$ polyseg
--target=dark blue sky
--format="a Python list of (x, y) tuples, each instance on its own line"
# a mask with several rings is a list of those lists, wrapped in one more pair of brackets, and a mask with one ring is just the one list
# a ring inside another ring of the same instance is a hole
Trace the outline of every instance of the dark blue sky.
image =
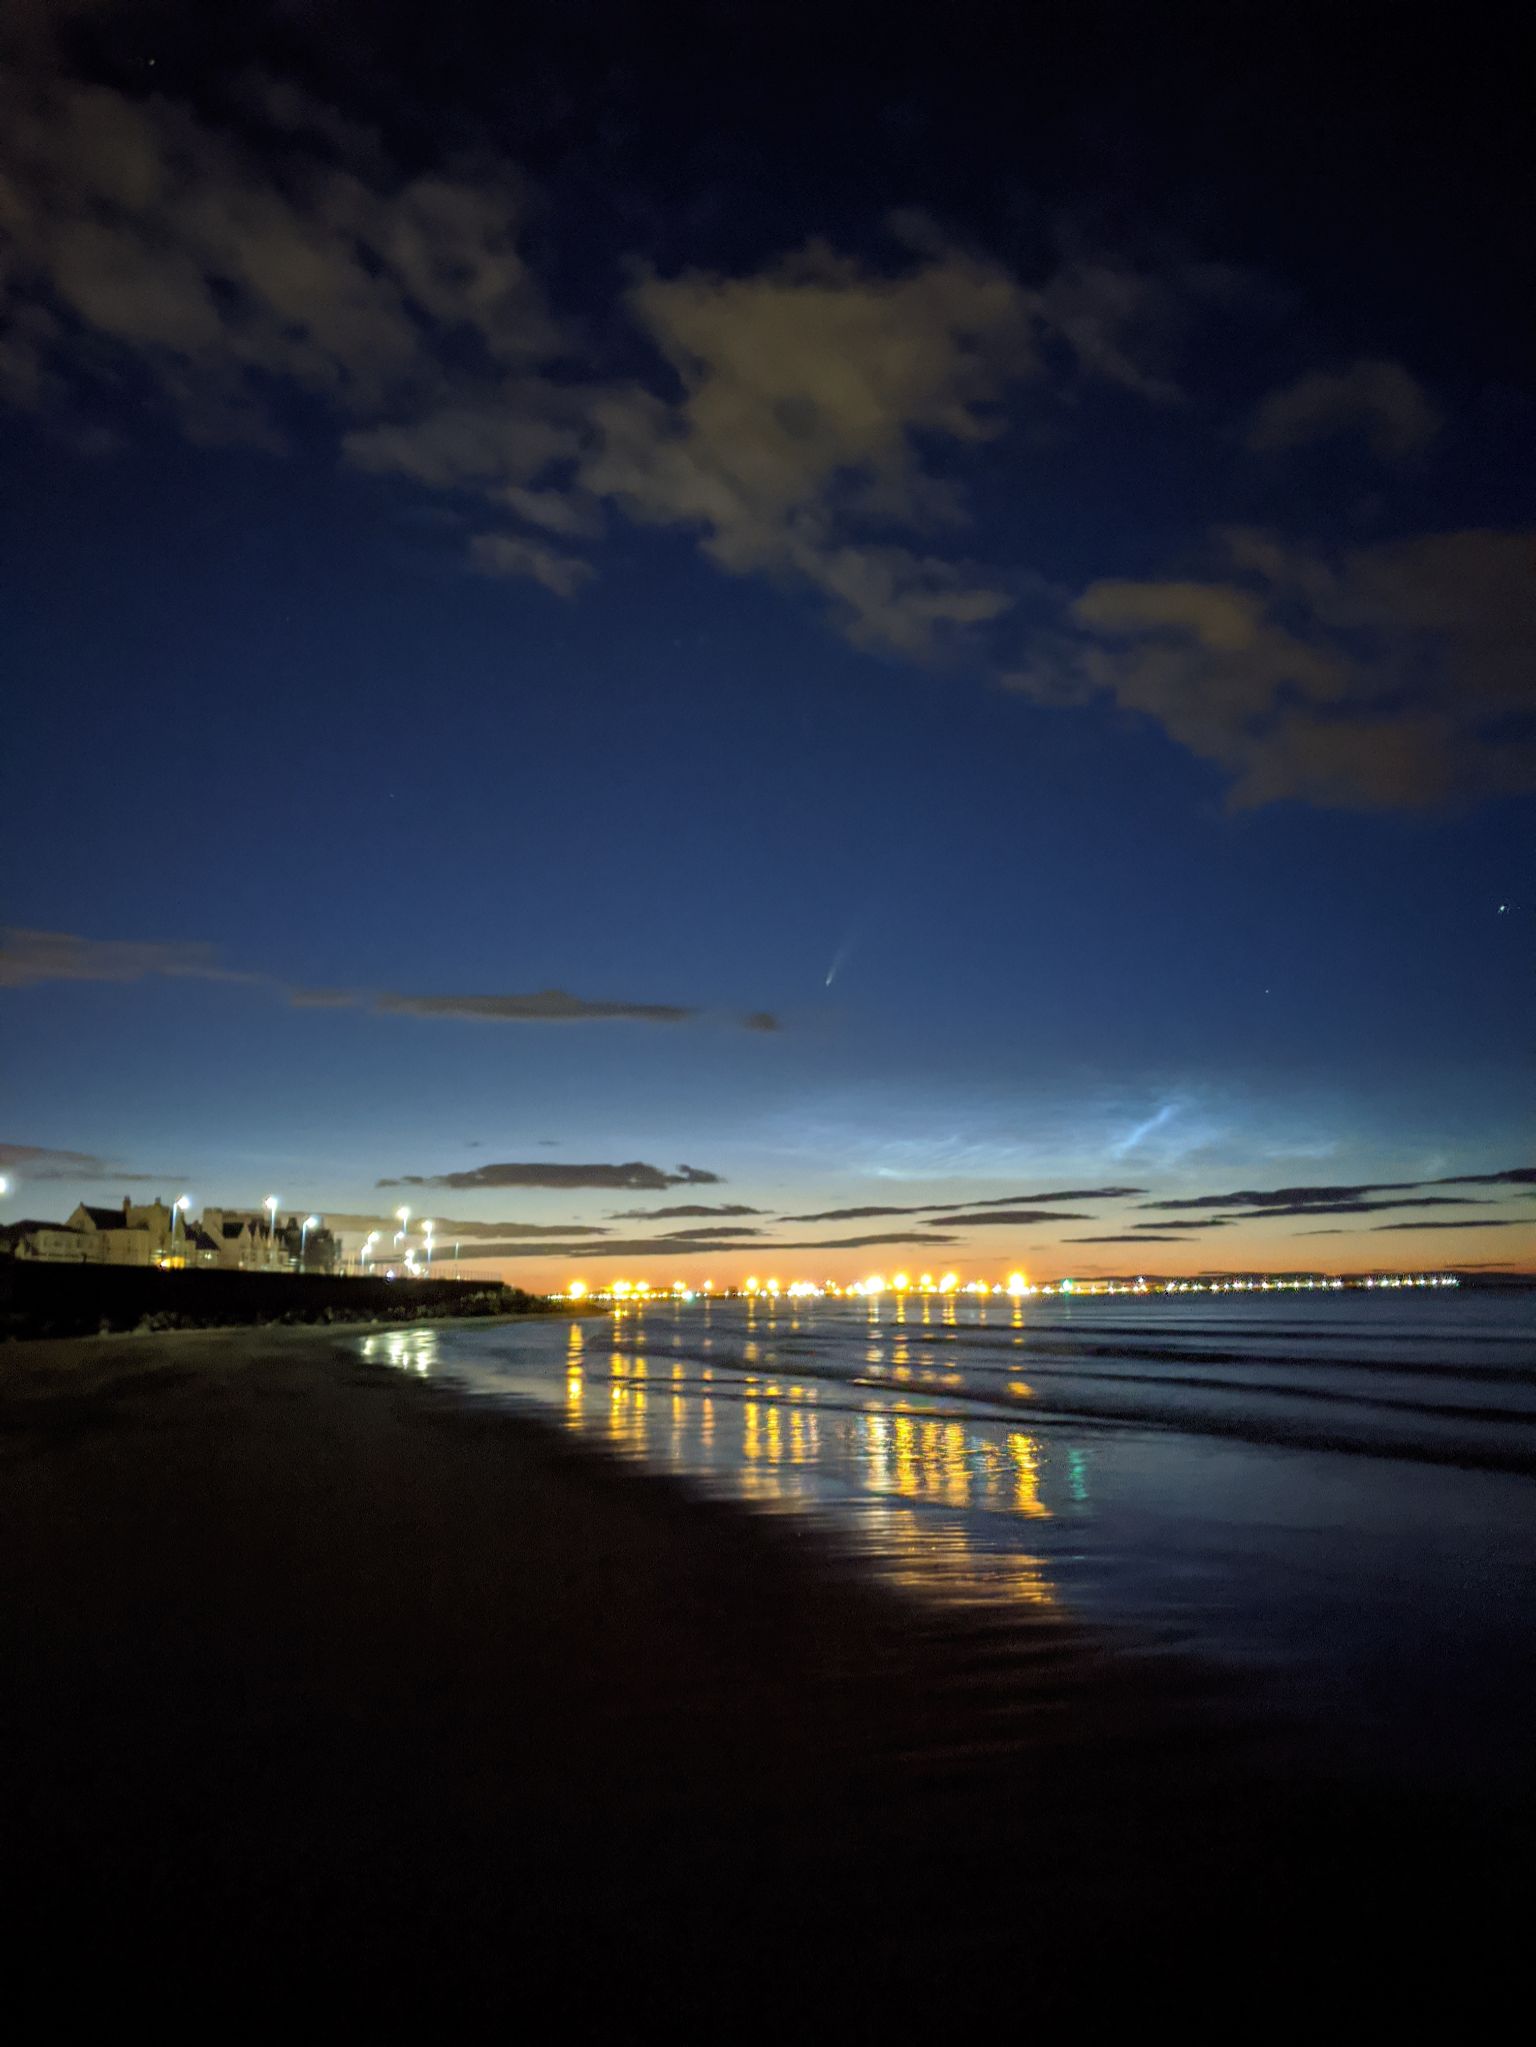
[[(237, 1205), (273, 1193), (362, 1227), (403, 1199), (470, 1226), (506, 1272), (554, 1281), (589, 1252), (634, 1276), (734, 1279), (750, 1268), (1136, 1269), (1122, 1238), (1153, 1236), (1158, 1266), (1530, 1262), (1530, 1183), (1451, 1181), (1520, 1167), (1530, 1154), (1536, 613), (1530, 354), (1521, 347), (1510, 226), (1532, 181), (1511, 75), (1497, 47), (1319, 42), (1304, 14), (1151, 32), (1128, 10), (1046, 10), (984, 42), (928, 20), (874, 39), (743, 11), (727, 47), (683, 14), (667, 46), (626, 47), (621, 17), (583, 8), (518, 43), (491, 13), (451, 8), (429, 51), (389, 13), (336, 6), (207, 23), (199, 10), (23, 9), (6, 81), (0, 529), (8, 700), (0, 998), (10, 1213), (51, 1214), (143, 1184)], [(1286, 1213), (1182, 1232), (1139, 1203), (1298, 1187)], [(1021, 1201), (1016, 1223), (938, 1222), (967, 1204), (1087, 1189), (1093, 1198)]]

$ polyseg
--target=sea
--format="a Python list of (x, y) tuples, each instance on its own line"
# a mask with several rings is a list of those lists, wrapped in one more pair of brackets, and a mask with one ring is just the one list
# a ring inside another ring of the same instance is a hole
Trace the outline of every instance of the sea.
[(1117, 1656), (1221, 1669), (1266, 1714), (1347, 1770), (1410, 1786), (1426, 1769), (1499, 1801), (1531, 1767), (1536, 1683), (1536, 1292), (1445, 1290), (1002, 1299), (958, 1296), (653, 1302), (570, 1319), (431, 1324), (359, 1338), (366, 1358), (541, 1417), (583, 1443), (817, 1536), (845, 1564), (890, 1586), (920, 1620), (965, 1614), (1022, 1634), (1045, 1618), (1074, 1623)]

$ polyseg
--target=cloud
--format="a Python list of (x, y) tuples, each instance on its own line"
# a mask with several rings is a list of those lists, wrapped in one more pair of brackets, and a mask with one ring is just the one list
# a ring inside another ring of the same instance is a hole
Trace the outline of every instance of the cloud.
[[(1177, 1226), (1182, 1230), (1229, 1227), (1236, 1218), (1228, 1217), (1202, 1218), (1200, 1219), (1180, 1217)], [(1153, 1232), (1165, 1226), (1160, 1223), (1140, 1223), (1131, 1225), (1134, 1231), (1144, 1231)]]
[(1063, 1239), (1066, 1243), (1083, 1244), (1126, 1243), (1134, 1244), (1157, 1243), (1176, 1243), (1190, 1240), (1181, 1235), (1171, 1234), (1156, 1234), (1140, 1235), (1132, 1233), (1086, 1236)]
[(667, 1219), (677, 1219), (758, 1216), (766, 1212), (743, 1204), (686, 1204), (650, 1210), (636, 1210), (612, 1212), (610, 1220), (633, 1220), (656, 1221)]
[(926, 1233), (913, 1230), (868, 1234), (823, 1241), (792, 1241), (772, 1244), (761, 1248), (776, 1251), (814, 1251), (863, 1248), (886, 1245), (902, 1245), (920, 1249), (929, 1245), (939, 1247), (959, 1242), (958, 1238), (950, 1234)]
[[(533, 1240), (607, 1236), (605, 1226), (574, 1223), (541, 1224), (516, 1221), (476, 1221), (446, 1218), (435, 1218), (435, 1235), (440, 1243), (450, 1240), (471, 1241), (485, 1237)], [(392, 1214), (358, 1214), (327, 1212), (326, 1220), (333, 1229), (361, 1232), (396, 1229), (398, 1219)]]
[(1529, 1217), (1513, 1218), (1463, 1219), (1459, 1220), (1437, 1218), (1372, 1225), (1374, 1231), (1445, 1229), (1491, 1229), (1508, 1227), (1536, 1229)]
[(936, 1215), (931, 1219), (934, 1227), (962, 1227), (995, 1226), (1019, 1227), (1066, 1220), (1093, 1220), (1088, 1216), (1080, 1213), (1042, 1209), (1007, 1209), (978, 1213), (974, 1211)]
[(484, 159), (407, 175), (391, 167), (376, 137), (276, 80), (245, 92), (241, 123), (214, 127), (185, 104), (155, 93), (132, 95), (25, 62), (7, 68), (0, 94), (8, 157), (4, 205), (11, 293), (48, 317), (30, 337), (32, 382), (40, 388), (63, 367), (109, 379), (130, 358), (194, 439), (283, 443), (283, 401), (302, 394), (343, 416), (381, 422), (442, 387), (444, 347), (452, 338), (488, 382), (514, 382), (559, 352), (560, 335), (516, 245), (528, 210), (523, 181), (506, 162)]
[[(985, 1223), (993, 1218), (979, 1214), (959, 1214), (959, 1210), (1011, 1209), (1039, 1206), (1066, 1200), (1096, 1200), (1122, 1198), (1145, 1193), (1144, 1187), (1112, 1187), (1060, 1190), (956, 1203), (933, 1202), (911, 1205), (873, 1205), (836, 1208), (832, 1210), (785, 1216), (783, 1220), (791, 1222), (817, 1222), (831, 1220), (860, 1220), (899, 1215), (932, 1215), (937, 1222), (962, 1223), (966, 1222)], [(1006, 1222), (1010, 1217), (1004, 1216), (996, 1219)]]
[(356, 991), (341, 989), (307, 989), (293, 986), (286, 991), (289, 1005), (296, 1008), (329, 1009), (351, 1008), (358, 1006), (359, 997)]
[(1330, 554), (1239, 529), (1218, 537), (1215, 575), (1203, 580), (1095, 581), (1071, 604), (1067, 631), (1041, 642), (1033, 665), (1006, 678), (1007, 685), (1046, 704), (1103, 700), (1160, 724), (1169, 737), (1228, 776), (1232, 808), (1254, 807), (1287, 799), (1352, 810), (1420, 807), (1536, 789), (1536, 721), (1532, 714), (1531, 678), (1536, 666), (1536, 530), (1471, 530), (1429, 534)]
[(11, 1178), (35, 1182), (110, 1181), (131, 1184), (170, 1179), (175, 1176), (123, 1170), (102, 1156), (74, 1151), (0, 1141), (0, 1172)]
[(1366, 436), (1377, 454), (1385, 459), (1400, 459), (1421, 451), (1436, 434), (1441, 421), (1418, 381), (1401, 364), (1364, 358), (1342, 371), (1313, 373), (1267, 395), (1255, 412), (1247, 438), (1250, 449), (1262, 452), (1285, 450), (1356, 431)]
[(700, 1242), (677, 1236), (664, 1236), (656, 1238), (607, 1240), (597, 1245), (586, 1241), (556, 1241), (534, 1244), (521, 1240), (498, 1242), (477, 1242), (469, 1252), (460, 1254), (475, 1259), (513, 1259), (536, 1258), (565, 1261), (603, 1259), (618, 1264), (640, 1258), (672, 1256), (691, 1259), (718, 1254), (760, 1255), (762, 1248), (749, 1240), (711, 1241)]
[[(1367, 1196), (1398, 1193), (1413, 1194), (1427, 1188), (1473, 1185), (1536, 1185), (1536, 1167), (1518, 1167), (1483, 1173), (1452, 1174), (1405, 1182), (1363, 1183), (1287, 1187), (1264, 1191), (1247, 1189), (1142, 1203), (1143, 1207), (1160, 1213), (1202, 1208), (1244, 1208), (1274, 1210), (1282, 1208), (1316, 1209), (1319, 1204), (1355, 1203)], [(1381, 1206), (1407, 1206), (1413, 1203), (1393, 1202)]]
[(701, 1013), (695, 1009), (672, 1005), (579, 998), (556, 988), (525, 995), (463, 995), (417, 996), (398, 994), (380, 995), (372, 1006), (380, 1013), (515, 1022), (554, 1022), (628, 1020), (670, 1024), (693, 1020)]
[(565, 1190), (580, 1188), (607, 1189), (662, 1189), (679, 1185), (720, 1184), (721, 1175), (682, 1164), (671, 1172), (643, 1162), (616, 1164), (577, 1164), (538, 1162), (489, 1164), (468, 1170), (428, 1176), (408, 1175), (376, 1181), (378, 1188), (417, 1187), (473, 1189), (535, 1188)]
[(707, 1243), (713, 1240), (736, 1241), (761, 1237), (763, 1233), (760, 1229), (738, 1225), (722, 1224), (712, 1226), (708, 1225), (674, 1231), (666, 1233), (666, 1241), (673, 1243)]
[[(619, 1020), (671, 1024), (695, 1021), (706, 1013), (690, 1006), (580, 997), (554, 988), (527, 994), (481, 995), (421, 995), (328, 988), (285, 987), (272, 976), (222, 967), (211, 944), (184, 942), (93, 940), (76, 934), (5, 927), (0, 932), (0, 988), (20, 988), (59, 982), (129, 983), (154, 976), (202, 980), (278, 990), (292, 1007), (307, 1009), (368, 1008), (377, 1013), (433, 1018), (542, 1023)], [(778, 1021), (764, 1011), (741, 1018), (742, 1027), (755, 1031), (778, 1030)]]
[[(804, 593), (855, 646), (921, 663), (963, 655), (988, 667), (1001, 624), (1027, 594), (1056, 616), (1002, 682), (1044, 704), (1111, 703), (1156, 725), (1227, 778), (1237, 808), (1288, 799), (1351, 809), (1419, 806), (1536, 788), (1529, 682), (1536, 646), (1528, 532), (1437, 533), (1329, 553), (1243, 532), (1218, 537), (1201, 573), (1156, 581), (1100, 578), (1064, 606), (1029, 563), (975, 560), (959, 473), (965, 459), (1095, 384), (1165, 405), (1180, 395), (1161, 358), (1211, 281), (1188, 267), (1156, 275), (1100, 254), (1070, 249), (1036, 280), (910, 214), (893, 219), (881, 252), (858, 258), (818, 240), (739, 273), (634, 267), (618, 304), (581, 328), (559, 316), (523, 251), (536, 203), (518, 166), (483, 147), (404, 165), (374, 132), (277, 77), (231, 81), (239, 116), (214, 122), (186, 101), (67, 76), (52, 48), (0, 71), (8, 175), (0, 192), (0, 389), (11, 403), (53, 408), (89, 391), (148, 393), (194, 442), (248, 441), (279, 453), (328, 422), (340, 459), (365, 474), (440, 495), (466, 531), (467, 567), (571, 598), (595, 573), (586, 545), (616, 516), (689, 536), (718, 569)], [(1287, 446), (1358, 424), (1389, 454), (1423, 445), (1435, 422), (1424, 394), (1400, 365), (1370, 358), (1270, 393), (1250, 428), (1257, 446)]]
[(733, 574), (766, 574), (819, 591), (840, 628), (862, 643), (907, 652), (930, 650), (942, 632), (1006, 610), (1010, 592), (970, 578), (948, 561), (858, 536), (869, 525), (927, 525), (940, 509), (918, 457), (918, 437), (972, 445), (1000, 431), (992, 409), (1013, 377), (1039, 372), (1027, 295), (1000, 265), (945, 250), (888, 275), (815, 244), (752, 276), (645, 274), (628, 294), (628, 311), (675, 377), (681, 397), (670, 403), (639, 387), (608, 393), (593, 408), (596, 443), (580, 469), (581, 486), (644, 524), (678, 525), (695, 532), (709, 559)]
[(836, 1208), (832, 1210), (785, 1216), (784, 1221), (798, 1223), (812, 1223), (824, 1221), (843, 1221), (864, 1220), (903, 1215), (918, 1215), (930, 1213), (937, 1204), (926, 1204), (918, 1207), (877, 1205)]
[(927, 660), (1007, 612), (1023, 583), (931, 543), (964, 523), (965, 507), (945, 460), (1004, 432), (1004, 402), (1020, 383), (1054, 391), (1092, 380), (1162, 400), (1172, 389), (1154, 362), (1185, 290), (1106, 257), (1071, 252), (1038, 284), (910, 214), (893, 221), (882, 261), (861, 260), (816, 241), (742, 274), (636, 268), (607, 329), (623, 378), (553, 308), (521, 251), (534, 203), (518, 167), (484, 150), (405, 170), (376, 134), (277, 77), (238, 82), (239, 120), (215, 124), (182, 100), (87, 82), (37, 61), (13, 66), (0, 90), (7, 145), (4, 387), (18, 403), (136, 372), (196, 441), (244, 440), (281, 450), (299, 416), (330, 418), (343, 459), (359, 470), (469, 501), (482, 523), (468, 543), (471, 567), (571, 597), (594, 572), (578, 544), (599, 534), (609, 513), (690, 533), (717, 567), (808, 591), (856, 644)]
[(592, 564), (579, 556), (566, 554), (520, 536), (496, 533), (481, 533), (471, 540), (471, 558), (475, 567), (489, 576), (528, 576), (559, 597), (571, 597), (596, 574)]
[(1421, 1197), (1373, 1200), (1359, 1199), (1330, 1202), (1306, 1202), (1267, 1207), (1252, 1206), (1235, 1215), (1225, 1218), (1227, 1222), (1313, 1216), (1325, 1214), (1370, 1213), (1410, 1208), (1482, 1205), (1469, 1197), (1425, 1196)]
[(131, 982), (157, 976), (252, 984), (264, 977), (232, 971), (219, 966), (213, 946), (201, 943), (94, 940), (67, 933), (6, 927), (0, 933), (0, 987), (18, 988), (54, 982)]

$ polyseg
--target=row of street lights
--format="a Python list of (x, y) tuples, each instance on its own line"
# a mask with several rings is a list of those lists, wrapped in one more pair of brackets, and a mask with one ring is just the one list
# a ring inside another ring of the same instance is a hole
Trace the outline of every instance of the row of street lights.
[[(408, 1229), (411, 1212), (409, 1205), (402, 1205), (395, 1213), (401, 1227), (395, 1232), (392, 1241), (393, 1245), (403, 1247), (403, 1261), (408, 1275), (430, 1277), (435, 1221), (425, 1218), (420, 1225), (424, 1241), (424, 1266), (419, 1273), (416, 1264), (416, 1251), (408, 1242)], [(374, 1256), (373, 1248), (382, 1234), (376, 1230), (369, 1233), (361, 1249), (360, 1260), (365, 1270)]]

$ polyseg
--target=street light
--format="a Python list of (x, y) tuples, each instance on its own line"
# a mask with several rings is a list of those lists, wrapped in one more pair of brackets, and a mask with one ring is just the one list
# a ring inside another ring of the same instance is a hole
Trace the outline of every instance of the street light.
[(367, 1235), (362, 1246), (360, 1254), (360, 1262), (365, 1268), (370, 1261), (371, 1249), (378, 1239), (380, 1232), (372, 1231)]
[(269, 1266), (275, 1264), (275, 1227), (276, 1215), (279, 1204), (278, 1197), (269, 1195), (262, 1204), (269, 1214)]
[(176, 1227), (178, 1215), (184, 1215), (191, 1205), (191, 1196), (184, 1194), (173, 1201), (171, 1215), (170, 1246), (169, 1256), (174, 1257), (176, 1236)]
[(411, 1211), (409, 1205), (398, 1208), (395, 1215), (402, 1226), (395, 1236), (394, 1241), (399, 1244), (404, 1241), (406, 1236), (406, 1231)]
[(430, 1269), (432, 1250), (432, 1233), (435, 1226), (433, 1220), (429, 1219), (424, 1221), (422, 1225), (425, 1241), (425, 1263), (426, 1275), (430, 1278)]
[(307, 1235), (310, 1229), (319, 1226), (320, 1218), (312, 1214), (305, 1218), (301, 1226), (301, 1237), (299, 1266), (301, 1272), (305, 1270), (305, 1250)]

